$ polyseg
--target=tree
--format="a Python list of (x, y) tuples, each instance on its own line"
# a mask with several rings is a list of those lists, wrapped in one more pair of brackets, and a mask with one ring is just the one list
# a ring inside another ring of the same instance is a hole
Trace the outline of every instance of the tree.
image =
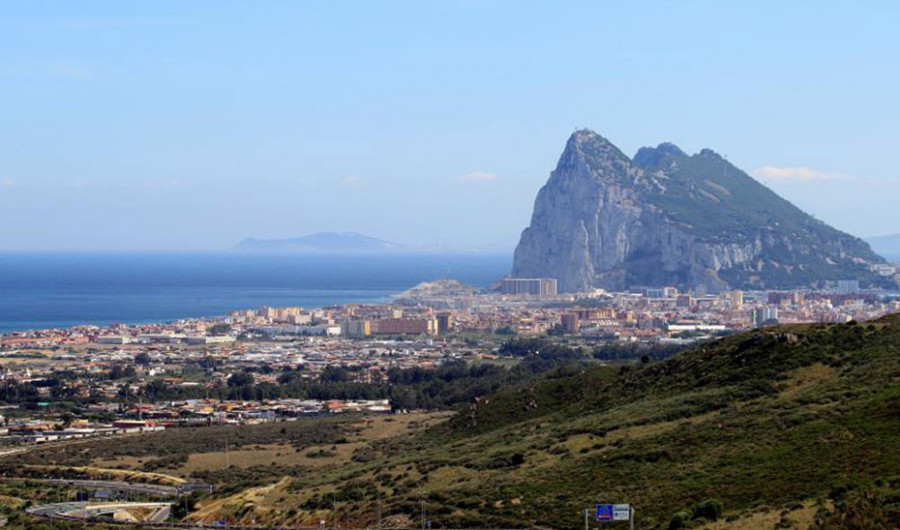
[(560, 323), (557, 323), (547, 330), (547, 335), (553, 337), (563, 337), (566, 333), (566, 328)]
[(255, 380), (252, 374), (245, 372), (238, 372), (231, 375), (228, 380), (228, 387), (237, 387), (250, 386), (254, 384)]
[(324, 382), (345, 382), (351, 380), (350, 374), (346, 368), (338, 366), (328, 366), (324, 367), (319, 379)]
[(62, 428), (66, 429), (71, 426), (71, 425), (74, 420), (74, 415), (70, 412), (67, 411), (62, 414), (60, 419)]
[(116, 364), (110, 369), (109, 376), (109, 380), (116, 380), (124, 378), (129, 378), (135, 376), (135, 371), (133, 366), (124, 366), (120, 364)]
[(277, 380), (279, 384), (284, 385), (288, 385), (292, 384), (296, 382), (300, 379), (298, 374), (296, 372), (292, 372), (284, 372), (278, 376)]
[(232, 326), (227, 323), (218, 323), (211, 327), (208, 331), (208, 335), (215, 335), (219, 336), (226, 335), (232, 330)]
[(152, 401), (154, 401), (165, 395), (167, 388), (167, 386), (163, 380), (159, 379), (154, 379), (146, 384), (144, 388), (144, 394)]
[(134, 360), (136, 364), (145, 366), (151, 364), (152, 360), (150, 356), (147, 352), (143, 351), (135, 356)]

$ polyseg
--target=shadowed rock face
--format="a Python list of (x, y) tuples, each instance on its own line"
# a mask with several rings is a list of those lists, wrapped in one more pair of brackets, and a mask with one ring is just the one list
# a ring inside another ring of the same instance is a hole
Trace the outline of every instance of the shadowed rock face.
[(831, 228), (800, 210), (708, 149), (691, 157), (669, 142), (654, 148), (642, 148), (632, 160), (601, 135), (582, 129), (570, 137), (557, 166), (536, 198), (530, 226), (524, 230), (515, 252), (513, 275), (519, 277), (556, 277), (561, 291), (575, 291), (598, 287), (617, 290), (636, 286), (674, 285), (684, 289), (702, 287), (713, 293), (728, 288), (788, 288), (814, 285), (829, 280), (855, 278), (874, 283), (881, 280), (868, 269), (872, 264), (884, 262), (862, 240)]

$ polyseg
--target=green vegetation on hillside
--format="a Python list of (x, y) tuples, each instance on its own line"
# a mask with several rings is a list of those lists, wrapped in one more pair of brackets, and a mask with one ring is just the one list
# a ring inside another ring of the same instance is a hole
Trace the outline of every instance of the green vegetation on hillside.
[(363, 504), (377, 490), (396, 511), (410, 508), (422, 494), (431, 505), (431, 517), (443, 526), (544, 526), (566, 529), (579, 524), (579, 512), (599, 499), (634, 503), (639, 511), (638, 528), (668, 528), (674, 519), (696, 525), (704, 513), (704, 503), (721, 503), (726, 516), (735, 517), (764, 508), (776, 509), (818, 499), (840, 503), (848, 493), (872, 489), (885, 500), (884, 517), (897, 518), (893, 500), (900, 491), (900, 453), (883, 449), (900, 446), (900, 319), (894, 317), (864, 325), (814, 325), (773, 328), (723, 339), (661, 362), (614, 371), (600, 366), (569, 377), (545, 379), (486, 398), (429, 434), (374, 447), (369, 461), (352, 472), (358, 479), (337, 481), (339, 493), (354, 484), (366, 491), (347, 498)]
[[(698, 528), (718, 518), (717, 528), (759, 528), (762, 520), (784, 528), (805, 517), (805, 528), (896, 528), (900, 523), (900, 426), (900, 315), (865, 324), (783, 326), (763, 329), (704, 344), (663, 361), (615, 367), (579, 364), (572, 370), (553, 371), (480, 399), (444, 423), (402, 434), (375, 436), (348, 426), (333, 432), (347, 439), (321, 438), (296, 453), (297, 464), (251, 464), (214, 472), (193, 472), (172, 461), (173, 471), (220, 483), (221, 490), (199, 502), (190, 520), (314, 524), (322, 519), (346, 526), (375, 525), (378, 512), (398, 526), (416, 526), (424, 502), (434, 527), (572, 528), (581, 525), (581, 511), (599, 500), (635, 504), (638, 528)], [(505, 348), (538, 359), (546, 345), (512, 340)], [(81, 450), (88, 454), (95, 442), (85, 442)], [(134, 439), (154, 444), (154, 435)]]
[(883, 261), (864, 241), (834, 228), (804, 212), (712, 151), (705, 150), (690, 157), (681, 152), (661, 154), (644, 168), (650, 172), (663, 171), (655, 177), (660, 187), (647, 190), (646, 198), (702, 241), (741, 244), (761, 240), (766, 248), (763, 270), (724, 269), (720, 273), (724, 280), (737, 287), (751, 286), (750, 276), (764, 274), (767, 285), (775, 287), (784, 286), (812, 285), (823, 278), (861, 278), (878, 284), (879, 280), (869, 269), (868, 264)]

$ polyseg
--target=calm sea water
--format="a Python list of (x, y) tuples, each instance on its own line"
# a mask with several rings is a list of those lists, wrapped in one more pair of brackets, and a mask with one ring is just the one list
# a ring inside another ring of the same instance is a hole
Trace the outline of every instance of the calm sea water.
[(357, 256), (325, 256), (163, 253), (100, 254), (26, 253), (0, 253), (0, 332), (19, 329), (58, 328), (87, 323), (103, 325), (116, 322), (132, 323), (169, 321), (181, 318), (223, 315), (232, 310), (265, 306), (290, 306), (319, 307), (336, 303), (381, 301), (420, 282), (441, 278), (454, 278), (478, 287), (488, 285), (507, 273), (511, 266), (511, 256), (490, 254)]

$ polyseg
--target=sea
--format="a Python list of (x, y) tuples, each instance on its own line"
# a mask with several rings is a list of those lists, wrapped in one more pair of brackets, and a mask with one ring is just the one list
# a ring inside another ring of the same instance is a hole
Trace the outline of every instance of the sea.
[(488, 286), (510, 271), (512, 260), (510, 254), (405, 254), (325, 256), (321, 255), (216, 253), (0, 253), (0, 332), (31, 329), (64, 328), (82, 324), (94, 324), (167, 322), (183, 318), (222, 316), (233, 310), (293, 306), (312, 308), (351, 302), (373, 303), (389, 300), (391, 296), (422, 282), (442, 278), (453, 278), (477, 287)]

